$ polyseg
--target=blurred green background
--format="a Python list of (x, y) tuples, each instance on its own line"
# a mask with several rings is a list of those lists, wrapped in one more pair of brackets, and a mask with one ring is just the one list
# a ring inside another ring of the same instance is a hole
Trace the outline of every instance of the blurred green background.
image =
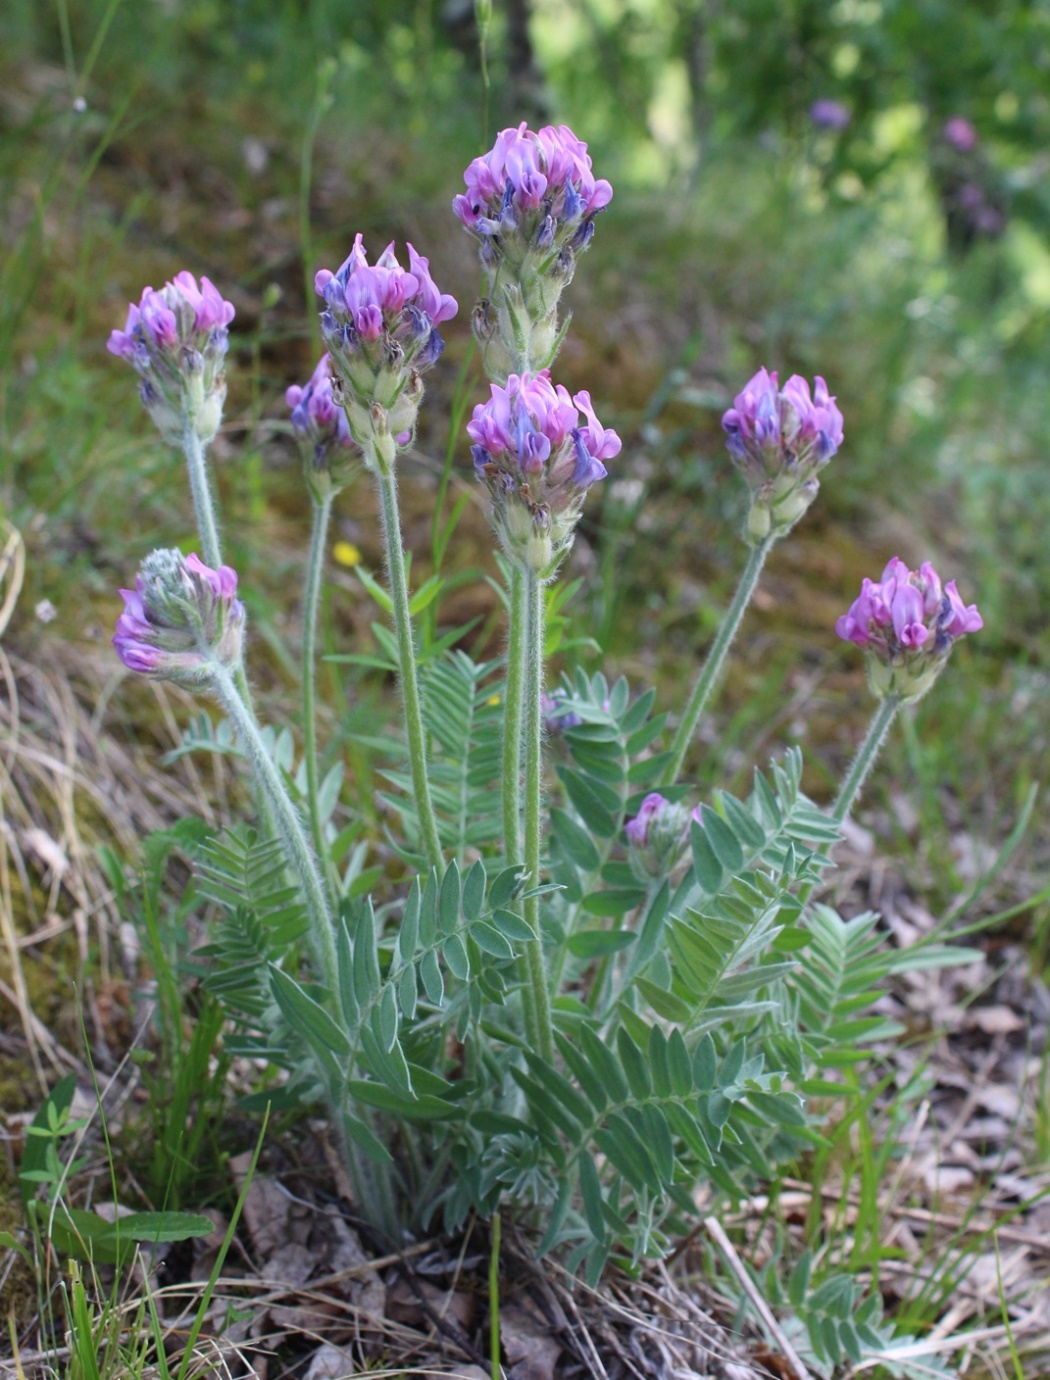
[[(570, 123), (617, 191), (566, 298), (576, 317), (555, 374), (591, 392), (604, 422), (621, 430), (626, 448), (588, 516), (567, 574), (583, 578), (570, 609), (579, 643), (564, 658), (596, 662), (584, 634), (604, 645), (606, 662), (675, 707), (741, 566), (742, 488), (723, 452), (719, 415), (758, 365), (826, 377), (846, 417), (846, 444), (823, 476), (822, 499), (772, 561), (696, 774), (735, 782), (786, 738), (803, 740), (813, 794), (827, 796), (870, 711), (858, 657), (833, 636), (834, 619), (891, 555), (934, 561), (985, 614), (985, 631), (957, 649), (946, 675), (883, 762), (873, 804), (897, 781), (919, 801), (921, 826), (902, 842), (945, 898), (961, 888), (949, 839), (964, 824), (994, 846), (1007, 834), (1032, 780), (1048, 775), (1050, 562), (1048, 315), (1050, 311), (1050, 2), (1034, 0), (496, 0), (483, 44), (471, 0), (6, 0), (0, 20), (0, 504), (28, 542), (27, 586), (9, 638), (60, 638), (101, 656), (134, 565), (155, 544), (193, 544), (182, 466), (151, 432), (127, 368), (105, 353), (105, 338), (146, 282), (158, 285), (183, 267), (209, 276), (236, 305), (227, 422), (214, 452), (228, 539), (257, 627), (254, 676), (277, 703), (288, 683), (309, 508), (282, 402), (284, 387), (307, 376), (318, 350), (311, 281), (318, 266), (338, 267), (360, 229), (371, 252), (409, 238), (462, 305), (429, 388), (417, 453), (404, 468), (409, 542), (425, 570), (437, 483), (450, 446), (457, 475), (450, 497), (471, 487), (467, 438), (447, 428), (453, 394), (471, 404), (486, 394), (469, 339), (469, 309), (480, 281), (472, 242), (449, 212), (466, 164), (512, 121)], [(371, 609), (351, 570), (333, 558), (327, 629), (330, 648), (367, 643)], [(341, 500), (337, 537), (379, 566), (371, 502), (360, 486)], [(445, 564), (493, 571), (481, 503), (471, 502)], [(443, 624), (481, 615), (492, 655), (500, 646), (491, 592), (466, 580), (445, 601)], [(330, 701), (376, 702), (376, 687), (332, 675)], [(1028, 863), (1047, 859), (1046, 831), (1029, 841)], [(33, 615), (43, 599), (55, 606), (51, 623)]]

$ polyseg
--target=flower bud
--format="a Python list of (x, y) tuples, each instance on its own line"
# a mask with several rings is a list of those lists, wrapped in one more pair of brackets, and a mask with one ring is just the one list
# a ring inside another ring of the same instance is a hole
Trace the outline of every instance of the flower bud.
[(641, 881), (664, 877), (672, 870), (685, 845), (690, 816), (688, 805), (670, 803), (661, 793), (654, 792), (645, 797), (636, 817), (625, 825), (632, 868)]
[(291, 421), (300, 444), (306, 478), (314, 497), (319, 500), (340, 492), (350, 480), (360, 456), (354, 445), (345, 413), (333, 397), (329, 354), (322, 356), (306, 386), (289, 386), (284, 399), (291, 410)]
[[(489, 402), (478, 405), (468, 426), (476, 472), (490, 490), (492, 521), (508, 560), (544, 579), (551, 577), (572, 543), (587, 489), (607, 474), (603, 461), (618, 455), (622, 444), (617, 434), (600, 426), (586, 390), (571, 398), (564, 385), (552, 386), (547, 370), (536, 376), (511, 374), (505, 388), (493, 383)], [(581, 427), (578, 408), (583, 411), (587, 423)]]
[(192, 274), (183, 270), (160, 291), (145, 287), (139, 305), (130, 304), (125, 329), (112, 331), (107, 344), (108, 351), (130, 361), (140, 375), (140, 396), (165, 441), (175, 446), (181, 445), (188, 426), (205, 445), (211, 442), (220, 426), (226, 391), (224, 362), (228, 346), (228, 328), (235, 311), (205, 276), (199, 286)]
[(918, 700), (931, 688), (958, 637), (980, 629), (984, 623), (975, 605), (964, 606), (953, 580), (943, 586), (933, 566), (927, 561), (914, 573), (897, 557), (892, 558), (878, 583), (865, 578), (859, 597), (835, 625), (838, 636), (865, 648), (869, 689), (880, 699), (894, 694), (906, 702)]
[(244, 605), (236, 599), (237, 575), (228, 565), (214, 571), (203, 564), (195, 554), (185, 557), (175, 549), (160, 549), (149, 554), (139, 571), (134, 591), (120, 590), (126, 606), (117, 623), (113, 644), (125, 665), (131, 670), (188, 685), (207, 684), (218, 666), (231, 670), (240, 663), (245, 619)]
[(816, 378), (812, 399), (807, 381), (795, 374), (780, 391), (777, 372), (769, 373), (763, 368), (755, 375), (722, 418), (729, 453), (751, 489), (752, 501), (745, 536), (755, 546), (774, 534), (777, 538), (787, 534), (814, 500), (820, 487), (815, 475), (835, 453), (843, 440), (842, 417), (822, 378)]

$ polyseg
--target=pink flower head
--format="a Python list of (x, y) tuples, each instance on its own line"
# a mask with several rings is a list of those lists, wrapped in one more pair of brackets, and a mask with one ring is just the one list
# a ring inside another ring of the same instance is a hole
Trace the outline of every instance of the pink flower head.
[[(587, 392), (571, 397), (564, 385), (553, 385), (548, 370), (536, 374), (510, 375), (505, 387), (492, 383), (488, 402), (476, 406), (467, 430), (473, 443), (472, 454), (478, 476), (486, 483), (493, 501), (493, 519), (509, 558), (522, 559), (535, 568), (545, 569), (561, 558), (571, 543), (587, 489), (607, 474), (603, 461), (618, 454), (622, 444), (616, 433), (600, 425)], [(580, 426), (580, 409), (585, 413), (586, 423)]]
[(579, 140), (567, 126), (548, 126), (534, 133), (523, 121), (518, 127), (502, 130), (490, 152), (472, 161), (464, 176), (467, 194), (455, 197), (452, 208), (465, 227), (483, 237), (522, 236), (538, 245), (569, 244), (578, 249), (588, 242), (591, 219), (612, 200), (612, 187), (606, 180), (595, 180), (586, 144)]
[(964, 606), (953, 581), (944, 586), (932, 564), (925, 561), (918, 571), (912, 571), (896, 556), (887, 565), (879, 582), (864, 579), (859, 597), (835, 625), (838, 636), (866, 649), (869, 655), (869, 682), (880, 697), (892, 692), (914, 700), (929, 688), (951, 649), (954, 639), (984, 626), (976, 605)]
[(972, 151), (976, 148), (978, 141), (977, 130), (971, 121), (961, 116), (953, 116), (946, 121), (942, 128), (942, 134), (947, 143), (960, 152), (967, 153)]
[[(390, 429), (396, 434), (413, 429), (421, 395), (418, 374), (438, 360), (444, 344), (435, 326), (454, 317), (458, 309), (455, 298), (440, 292), (429, 273), (429, 262), (409, 246), (411, 272), (400, 267), (391, 242), (373, 265), (369, 265), (362, 235), (357, 235), (349, 255), (336, 274), (324, 268), (315, 275), (315, 289), (327, 305), (321, 316), (322, 334), (336, 370), (348, 390), (348, 397), (366, 411), (376, 404), (387, 410)], [(353, 433), (360, 438), (366, 425), (363, 415), (360, 426), (351, 419)]]
[(232, 304), (224, 300), (210, 280), (202, 276), (200, 287), (191, 272), (181, 271), (158, 292), (147, 285), (138, 304), (130, 304), (124, 330), (113, 329), (106, 345), (110, 353), (130, 361), (140, 375), (140, 395), (165, 439), (178, 445), (188, 424), (206, 444), (212, 439), (219, 425), (225, 393), (224, 362), (228, 347), (228, 327), (235, 314)]
[(815, 100), (809, 107), (809, 116), (812, 123), (816, 128), (837, 131), (847, 128), (851, 121), (850, 111), (842, 102), (829, 98)]
[(137, 576), (135, 590), (120, 590), (126, 607), (118, 619), (113, 644), (124, 665), (137, 672), (189, 684), (198, 684), (210, 680), (218, 666), (229, 668), (239, 663), (244, 621), (244, 606), (236, 599), (237, 575), (231, 567), (208, 568), (195, 554), (183, 558), (176, 550), (157, 550), (148, 557)]
[(727, 436), (727, 449), (753, 492), (748, 524), (748, 538), (758, 542), (771, 534), (785, 535), (812, 502), (819, 488), (816, 474), (834, 455), (843, 441), (843, 418), (823, 378), (817, 375), (811, 396), (809, 382), (794, 374), (781, 390), (777, 373), (762, 368), (754, 375), (723, 416), (722, 424)]

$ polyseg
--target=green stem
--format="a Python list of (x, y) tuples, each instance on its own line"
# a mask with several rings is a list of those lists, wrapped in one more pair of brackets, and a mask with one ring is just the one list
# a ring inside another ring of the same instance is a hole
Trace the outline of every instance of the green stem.
[[(524, 683), (525, 792), (524, 803), (524, 862), (530, 890), (540, 884), (542, 778), (542, 697), (544, 682), (544, 627), (545, 605), (543, 584), (535, 571), (529, 570), (525, 576), (527, 667)], [(524, 902), (524, 918), (536, 937), (524, 943), (527, 979), (523, 990), (527, 1033), (533, 1047), (546, 1062), (553, 1063), (554, 1052), (549, 995), (540, 921), (540, 897), (531, 895)]]
[[(223, 564), (214, 503), (206, 466), (204, 447), (192, 424), (187, 422), (183, 436), (183, 444), (202, 551), (201, 558), (205, 565), (216, 571)], [(240, 661), (232, 674), (239, 698), (254, 725), (258, 726), (244, 663)], [(266, 793), (257, 793), (259, 817), (264, 831), (271, 836), (277, 833), (272, 811)]]
[(206, 465), (204, 447), (191, 421), (186, 426), (183, 433), (183, 448), (186, 460), (202, 550), (201, 558), (205, 565), (216, 571), (222, 563), (220, 544), (213, 500)]
[(508, 865), (522, 863), (521, 831), (521, 777), (523, 698), (526, 669), (527, 628), (526, 589), (524, 573), (515, 565), (511, 576), (508, 648), (502, 754), (502, 795), (505, 854)]
[(277, 833), (284, 843), (286, 856), (298, 879), (306, 900), (310, 923), (310, 935), (318, 979), (327, 985), (337, 982), (337, 959), (334, 935), (327, 899), (302, 823), (287, 793), (278, 770), (266, 748), (253, 715), (241, 698), (233, 676), (226, 668), (216, 665), (214, 672), (214, 688), (235, 729), (253, 769), (262, 796), (270, 805)]
[(830, 813), (836, 823), (842, 824), (849, 815), (855, 800), (877, 756), (902, 703), (901, 696), (892, 694), (883, 699), (869, 726), (865, 739), (858, 751), (842, 784)]
[(710, 649), (685, 710), (674, 739), (666, 784), (674, 785), (681, 773), (685, 758), (697, 728), (702, 713), (721, 672), (725, 659), (756, 586), (767, 556), (776, 538), (770, 535), (759, 545), (751, 549), (746, 566), (731, 604), (724, 617), (715, 640)]
[(317, 758), (316, 709), (316, 658), (317, 626), (328, 530), (333, 500), (331, 493), (312, 500), (312, 526), (304, 598), (302, 654), (302, 703), (305, 769), (309, 815), (315, 853), (324, 872), (330, 897), (334, 894), (332, 879), (320, 810)]
[(414, 796), (428, 865), (443, 870), (444, 862), (427, 776), (426, 750), (418, 682), (395, 478), (393, 438), (388, 435), (376, 439), (368, 459), (377, 479), (381, 501), (384, 536), (398, 650), (402, 700)]

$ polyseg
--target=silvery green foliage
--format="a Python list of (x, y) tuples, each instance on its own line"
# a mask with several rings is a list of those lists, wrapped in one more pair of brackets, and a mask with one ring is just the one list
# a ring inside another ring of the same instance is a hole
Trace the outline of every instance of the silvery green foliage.
[(548, 882), (538, 889), (556, 1013), (557, 1067), (524, 1046), (517, 995), (518, 954), (532, 933), (521, 916), (522, 878), (497, 853), (498, 683), (494, 670), (454, 651), (426, 667), (427, 718), (434, 741), (433, 784), (448, 867), (420, 873), (395, 894), (343, 899), (337, 923), (338, 972), (304, 976), (300, 961), (306, 921), (277, 844), (260, 842), (244, 827), (208, 841), (198, 852), (199, 890), (223, 912), (207, 951), (210, 989), (224, 1000), (237, 1028), (233, 1048), (287, 1070), (280, 1102), (335, 1101), (350, 1148), (391, 1176), (407, 1225), (456, 1224), (507, 1203), (535, 1216), (543, 1251), (558, 1247), (593, 1280), (610, 1256), (634, 1262), (659, 1253), (690, 1224), (696, 1185), (706, 1182), (730, 1199), (787, 1166), (820, 1137), (805, 1105), (808, 1090), (827, 1092), (833, 1071), (894, 1029), (870, 1010), (884, 978), (901, 960), (883, 949), (871, 914), (845, 922), (827, 905), (804, 910), (797, 893), (819, 877), (838, 830), (800, 791), (801, 755), (794, 749), (755, 778), (745, 799), (720, 791), (704, 804), (673, 873), (642, 886), (626, 861), (622, 829), (648, 788), (660, 781), (662, 716), (652, 717), (652, 692), (632, 702), (626, 682), (578, 676), (565, 700), (582, 722), (564, 732), (556, 771), (561, 787), (551, 818)]

